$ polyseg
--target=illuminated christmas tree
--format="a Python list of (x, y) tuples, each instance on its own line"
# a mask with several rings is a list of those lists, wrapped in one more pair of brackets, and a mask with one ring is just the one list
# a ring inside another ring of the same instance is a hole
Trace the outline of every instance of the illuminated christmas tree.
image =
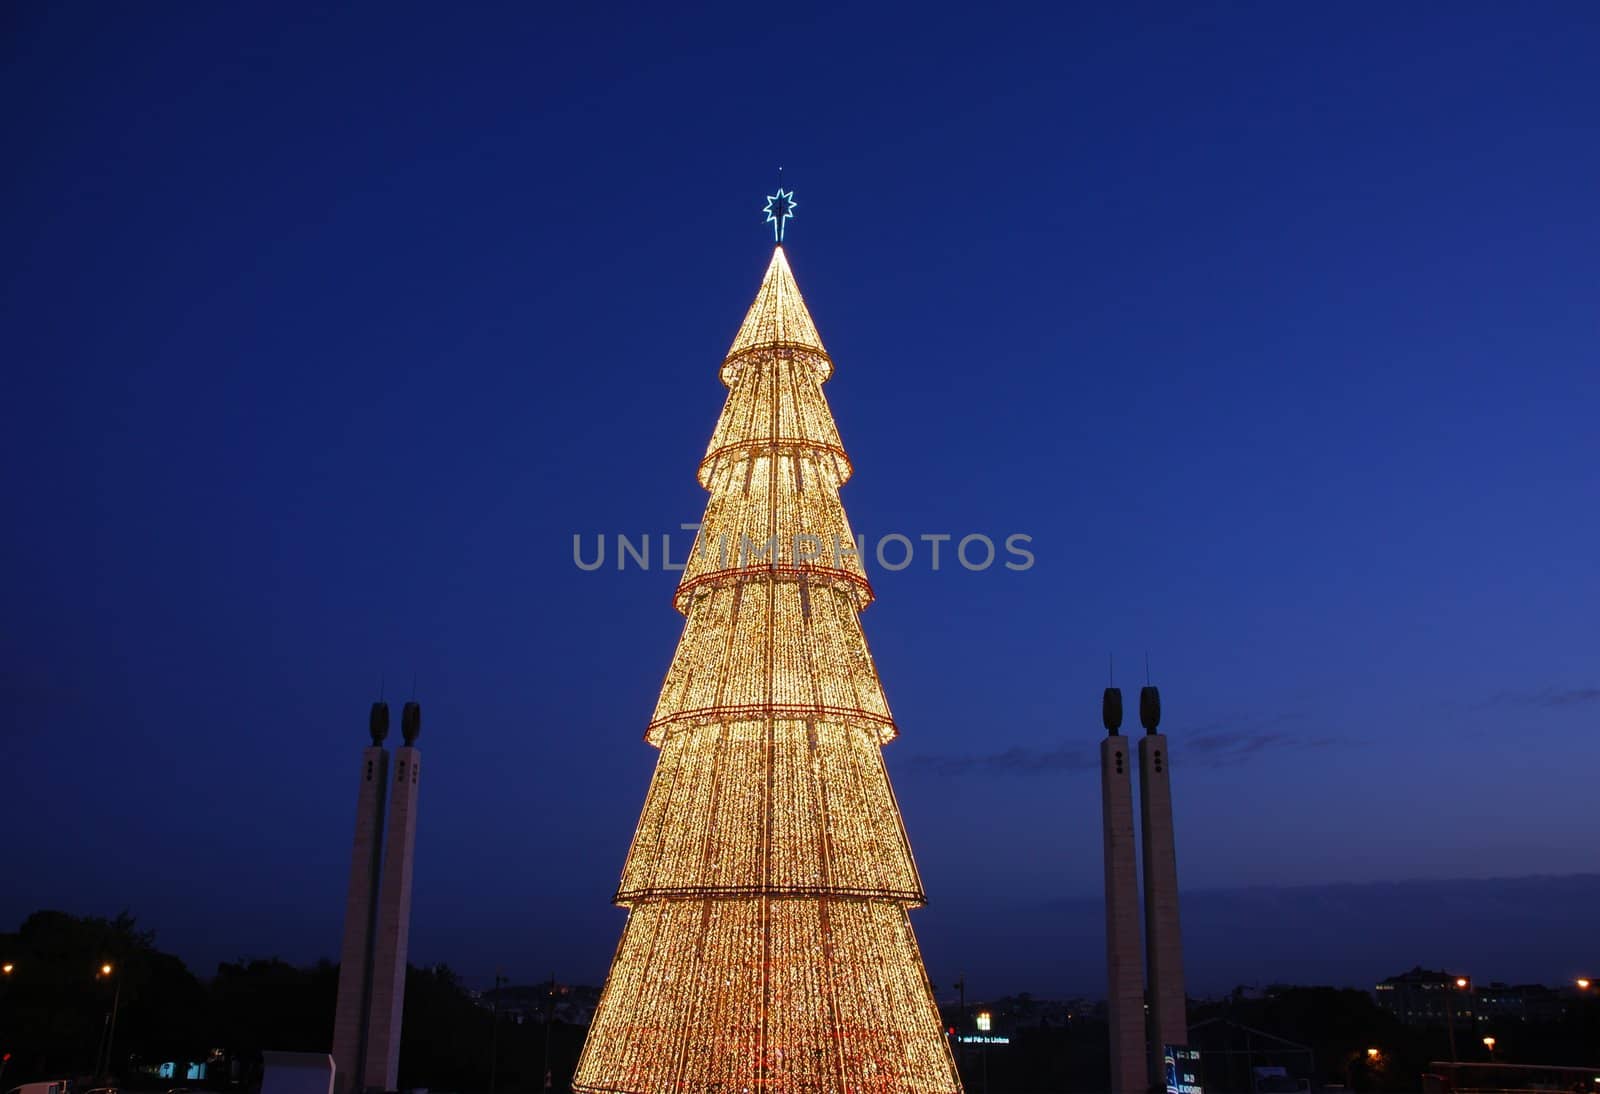
[(953, 1092), (961, 1089), (907, 914), (925, 900), (880, 749), (897, 734), (857, 617), (873, 598), (838, 492), (852, 471), (821, 388), (834, 369), (790, 271), (781, 241), (794, 199), (781, 188), (766, 209), (778, 243), (763, 282), (720, 370), (728, 396), (697, 477), (711, 496), (674, 600), (686, 623), (645, 738), (661, 752), (615, 900), (630, 912), (573, 1081), (575, 1091), (645, 1094), (689, 1092)]

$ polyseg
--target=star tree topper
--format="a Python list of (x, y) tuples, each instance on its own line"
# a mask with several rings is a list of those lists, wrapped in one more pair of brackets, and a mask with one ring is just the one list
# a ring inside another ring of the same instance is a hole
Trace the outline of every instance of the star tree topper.
[(776, 242), (782, 243), (786, 221), (793, 216), (796, 205), (793, 192), (784, 190), (780, 184), (776, 194), (766, 197), (766, 223), (772, 223)]

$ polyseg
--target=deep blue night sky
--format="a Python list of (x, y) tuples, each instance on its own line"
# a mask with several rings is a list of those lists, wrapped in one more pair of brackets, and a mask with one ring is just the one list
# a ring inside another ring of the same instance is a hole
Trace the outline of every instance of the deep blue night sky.
[[(1, 927), (44, 905), (106, 915), (126, 906), (205, 974), (222, 957), (336, 955), (365, 710), (386, 673), (389, 699), (423, 702), (425, 764), (412, 955), (486, 982), (494, 970), (599, 983), (622, 924), (609, 903), (656, 754), (640, 739), (679, 630), (671, 573), (576, 569), (571, 537), (670, 532), (704, 507), (693, 473), (722, 401), (716, 370), (771, 252), (760, 209), (780, 163), (799, 200), (787, 250), (838, 370), (827, 391), (857, 472), (843, 499), (861, 533), (1032, 535), (1031, 571), (872, 570), (879, 598), (863, 620), (904, 736), (886, 752), (931, 903), (914, 917), (936, 983), (966, 971), (975, 991), (1098, 992), (1099, 803), (1092, 757), (1108, 652), (1134, 688), (1148, 649), (1173, 740), (1181, 881), (1191, 889), (1595, 872), (1600, 672), (1597, 479), (1600, 19), (1592, 5), (935, 7), (891, 10), (695, 6), (694, 15), (570, 6), (13, 5), (0, 7), (0, 344), (5, 533), (0, 539)], [(1249, 938), (1190, 947), (1197, 990), (1244, 980)], [(1483, 967), (1474, 937), (1441, 929), (1409, 962)], [(1489, 972), (1516, 979), (1561, 970), (1533, 936)], [(1080, 909), (1070, 946), (1020, 929)]]

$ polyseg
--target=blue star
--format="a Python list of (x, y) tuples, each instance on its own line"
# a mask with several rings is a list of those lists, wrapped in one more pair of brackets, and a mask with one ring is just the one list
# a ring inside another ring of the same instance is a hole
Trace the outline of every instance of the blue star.
[(783, 239), (785, 222), (793, 216), (796, 205), (792, 191), (787, 192), (780, 187), (776, 194), (767, 197), (766, 212), (766, 222), (773, 224), (775, 241), (781, 243)]

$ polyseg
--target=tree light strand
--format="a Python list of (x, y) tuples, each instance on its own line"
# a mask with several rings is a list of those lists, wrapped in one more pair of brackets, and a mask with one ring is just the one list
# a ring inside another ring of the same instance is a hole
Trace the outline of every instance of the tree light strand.
[(838, 492), (852, 472), (821, 387), (834, 371), (780, 246), (720, 372), (729, 394), (698, 474), (711, 499), (673, 602), (685, 624), (645, 737), (661, 751), (615, 898), (630, 913), (573, 1080), (573, 1090), (596, 1094), (957, 1094), (961, 1088), (906, 911), (925, 900), (880, 749), (897, 732), (858, 618), (873, 597)]

